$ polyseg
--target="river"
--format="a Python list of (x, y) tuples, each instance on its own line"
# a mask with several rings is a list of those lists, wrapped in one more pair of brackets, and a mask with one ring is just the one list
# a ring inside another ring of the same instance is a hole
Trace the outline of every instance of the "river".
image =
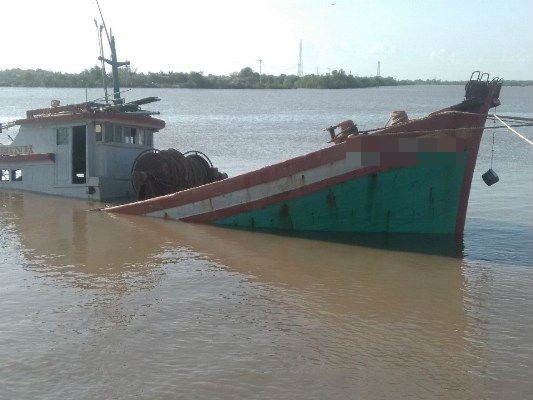
[[(0, 399), (188, 398), (329, 399), (502, 399), (521, 399), (533, 397), (533, 155), (530, 147), (506, 130), (485, 130), (473, 180), (464, 238), (452, 251), (443, 243), (369, 243), (284, 236), (89, 211), (100, 204), (28, 193), (0, 192)], [(163, 100), (150, 106), (160, 111), (168, 126), (155, 137), (156, 147), (204, 151), (219, 169), (233, 175), (327, 146), (325, 127), (350, 117), (362, 130), (384, 125), (391, 110), (405, 110), (413, 118), (461, 101), (464, 94), (462, 86), (411, 86), (349, 90), (226, 90), (136, 89), (124, 94), (130, 99), (155, 95)], [(0, 122), (22, 117), (27, 109), (47, 106), (53, 98), (64, 103), (85, 101), (85, 89), (0, 88)], [(497, 113), (532, 117), (533, 95), (531, 88), (503, 87)], [(493, 131), (495, 144), (493, 166), (501, 181), (488, 188), (480, 177), (490, 166)], [(12, 130), (0, 132), (0, 143), (8, 144)], [(529, 127), (517, 129), (531, 139), (533, 130)], [(88, 99), (100, 97), (100, 91), (90, 89)]]

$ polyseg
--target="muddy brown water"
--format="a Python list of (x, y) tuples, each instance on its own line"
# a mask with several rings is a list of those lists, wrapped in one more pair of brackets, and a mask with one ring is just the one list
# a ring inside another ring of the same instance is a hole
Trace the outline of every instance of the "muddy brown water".
[(95, 204), (40, 195), (2, 192), (1, 272), (0, 377), (3, 398), (176, 398), (251, 398), (437, 398), (522, 397), (531, 392), (531, 270), (509, 266), (494, 268), (455, 257), (421, 254), (226, 229), (90, 211)]
[[(524, 399), (533, 397), (533, 342), (532, 209), (531, 152), (506, 136), (496, 136), (495, 167), (502, 181), (490, 188), (484, 186), (479, 175), (487, 169), (492, 138), (487, 134), (482, 144), (471, 195), (464, 240), (451, 252), (449, 245), (430, 252), (434, 242), (404, 246), (313, 237), (301, 238), (89, 211), (100, 204), (28, 193), (0, 191), (0, 399), (173, 399), (177, 398), (366, 399)], [(356, 91), (159, 91), (169, 130), (161, 133), (160, 147), (181, 147), (184, 136), (192, 148), (206, 151), (229, 175), (316, 147), (320, 138), (294, 141), (295, 131), (341, 117), (337, 111), (314, 112), (322, 107), (343, 107), (349, 97), (359, 102), (362, 121), (387, 120), (380, 108), (395, 109), (408, 98), (420, 114), (461, 95), (462, 87), (414, 88)], [(20, 115), (30, 98), (42, 105), (44, 98), (75, 97), (73, 90), (21, 89), (0, 88), (3, 122), (12, 114)], [(531, 91), (502, 90), (503, 103), (527, 116), (531, 114)], [(224, 134), (215, 137), (207, 127), (218, 127)], [(235, 151), (236, 138), (249, 146)], [(6, 113), (5, 98), (16, 110)], [(247, 123), (258, 128), (248, 137)], [(378, 106), (364, 108), (369, 99)]]

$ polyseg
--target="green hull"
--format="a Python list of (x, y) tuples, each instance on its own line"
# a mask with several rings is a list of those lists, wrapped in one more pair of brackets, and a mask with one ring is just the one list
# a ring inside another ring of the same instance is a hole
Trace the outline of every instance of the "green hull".
[(454, 234), (456, 226), (456, 221), (467, 157), (467, 153), (445, 152), (419, 153), (417, 166), (403, 167), (362, 177), (341, 183), (303, 196), (250, 211), (244, 212), (214, 221), (216, 225), (265, 230), (351, 232), (372, 232)]

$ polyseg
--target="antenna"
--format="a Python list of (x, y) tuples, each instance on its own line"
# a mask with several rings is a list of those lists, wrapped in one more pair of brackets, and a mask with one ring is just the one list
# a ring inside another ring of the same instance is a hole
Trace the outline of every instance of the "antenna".
[(115, 43), (115, 39), (110, 28), (109, 32), (108, 32), (103, 16), (102, 12), (99, 5), (98, 0), (95, 0), (102, 19), (102, 25), (105, 30), (106, 34), (109, 44), (111, 52), (111, 60), (105, 59), (102, 53), (98, 59), (105, 62), (112, 66), (113, 83), (113, 104), (123, 104), (125, 100), (120, 97), (120, 90), (119, 75), (118, 68), (122, 66), (128, 65), (131, 63), (128, 61), (121, 62), (117, 61), (117, 57)]
[(302, 54), (302, 41), (300, 38), (299, 47), (299, 58), (297, 75), (301, 77), (303, 75), (303, 71)]

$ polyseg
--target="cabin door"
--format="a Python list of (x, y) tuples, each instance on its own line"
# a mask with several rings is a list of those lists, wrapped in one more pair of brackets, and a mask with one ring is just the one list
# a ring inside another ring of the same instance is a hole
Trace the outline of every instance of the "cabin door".
[(57, 185), (62, 186), (67, 185), (71, 183), (71, 149), (70, 128), (64, 127), (57, 129), (57, 145), (55, 155), (55, 181)]
[(81, 184), (86, 183), (86, 126), (74, 126), (72, 129), (72, 184)]

